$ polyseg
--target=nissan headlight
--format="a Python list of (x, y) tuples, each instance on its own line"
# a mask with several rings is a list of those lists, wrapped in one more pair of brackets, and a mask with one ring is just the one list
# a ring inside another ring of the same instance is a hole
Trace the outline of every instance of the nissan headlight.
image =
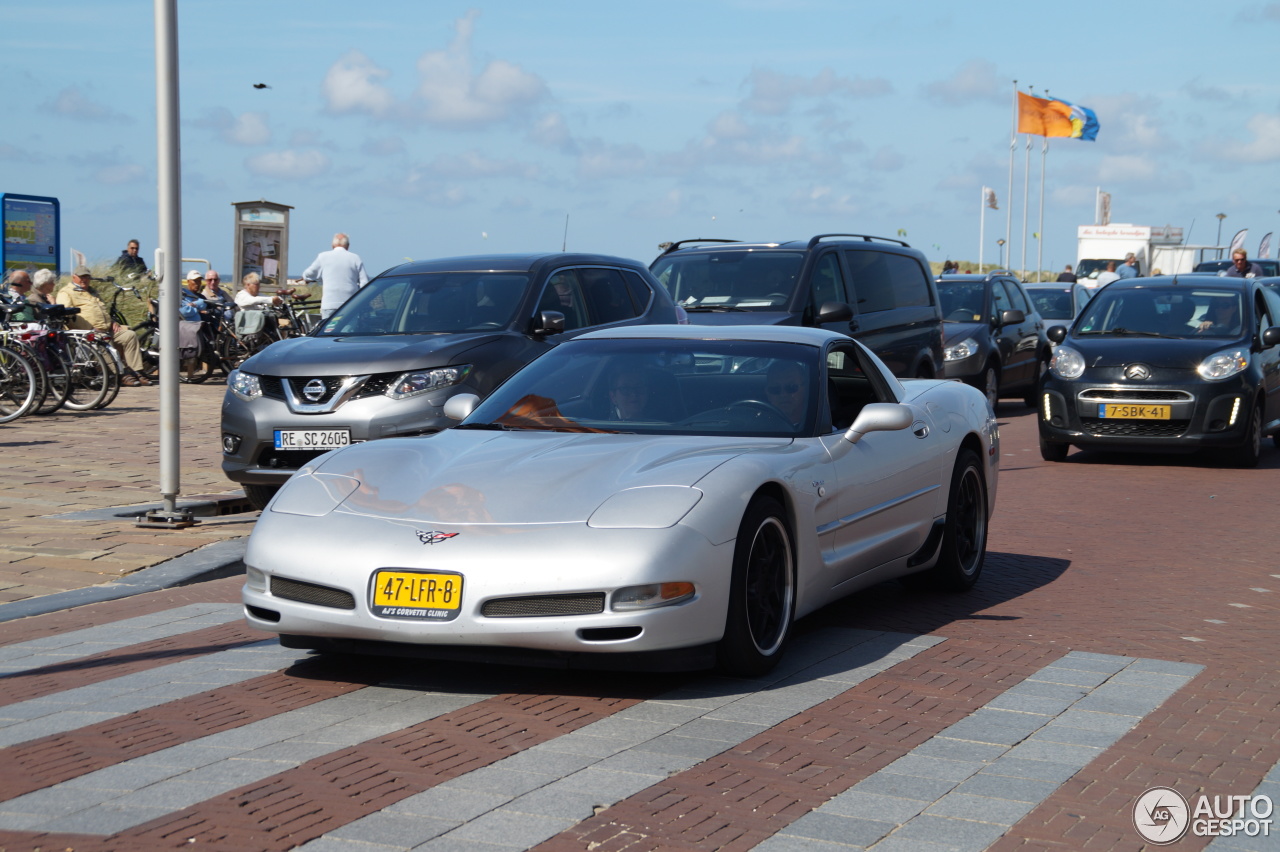
[(1222, 380), (1238, 374), (1249, 367), (1249, 351), (1242, 347), (1218, 352), (1205, 359), (1197, 368), (1197, 373), (1204, 379), (1208, 381)]
[(972, 338), (968, 338), (952, 346), (944, 348), (944, 360), (947, 362), (959, 361), (970, 357), (977, 353), (978, 349), (978, 345), (976, 340)]
[(396, 400), (401, 400), (421, 395), (425, 393), (459, 384), (467, 377), (472, 369), (471, 365), (456, 366), (419, 370), (402, 374), (384, 391), (387, 397)]
[(261, 381), (258, 375), (244, 372), (240, 370), (233, 370), (228, 379), (228, 386), (236, 395), (245, 400), (252, 400), (262, 396)]
[(1072, 380), (1080, 378), (1086, 367), (1085, 360), (1082, 354), (1070, 347), (1060, 346), (1055, 349), (1049, 367), (1051, 373), (1058, 378), (1066, 380)]

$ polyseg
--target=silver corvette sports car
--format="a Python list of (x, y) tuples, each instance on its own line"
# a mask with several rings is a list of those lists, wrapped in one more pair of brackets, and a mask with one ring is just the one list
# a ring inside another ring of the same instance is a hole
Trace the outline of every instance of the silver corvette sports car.
[(795, 619), (841, 596), (888, 579), (907, 576), (954, 591), (972, 587), (982, 569), (996, 491), (999, 449), (995, 418), (983, 393), (958, 382), (896, 379), (865, 347), (848, 337), (814, 328), (635, 326), (586, 334), (562, 344), (526, 366), (485, 399), (458, 394), (445, 407), (462, 424), (436, 435), (362, 443), (321, 456), (297, 472), (265, 509), (248, 543), (243, 600), (250, 625), (278, 633), (286, 646), (331, 651), (602, 667), (686, 669), (713, 666), (741, 675), (766, 672), (780, 657)]

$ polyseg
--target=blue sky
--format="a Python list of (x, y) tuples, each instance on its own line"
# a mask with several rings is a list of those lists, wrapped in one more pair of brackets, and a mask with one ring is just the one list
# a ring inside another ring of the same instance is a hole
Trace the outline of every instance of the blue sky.
[[(497, 251), (586, 250), (651, 260), (663, 241), (699, 237), (780, 241), (833, 231), (904, 237), (933, 259), (977, 260), (981, 186), (995, 187), (1001, 211), (987, 211), (985, 260), (993, 263), (1006, 222), (1012, 79), (1094, 109), (1102, 126), (1096, 143), (1054, 139), (1047, 158), (1043, 266), (1074, 262), (1076, 226), (1092, 222), (1096, 188), (1112, 193), (1113, 222), (1184, 227), (1193, 243), (1215, 243), (1221, 211), (1224, 241), (1247, 226), (1251, 253), (1265, 232), (1280, 229), (1280, 199), (1273, 197), (1280, 158), (1280, 95), (1269, 48), (1280, 38), (1280, 2), (1076, 2), (1069, 4), (733, 0), (538, 2), (179, 0), (184, 253), (231, 267), (234, 202), (263, 198), (292, 206), (290, 273), (297, 274), (342, 229), (373, 274), (403, 260)], [(0, 7), (5, 76), (0, 191), (60, 198), (63, 246), (105, 261), (136, 236), (149, 263), (157, 238), (153, 5), (145, 0), (5, 2)], [(1013, 201), (1013, 261), (1021, 254), (1024, 153), (1020, 136)], [(1038, 230), (1040, 141), (1033, 147), (1029, 232)], [(1034, 266), (1037, 243), (1028, 238), (1027, 263)]]

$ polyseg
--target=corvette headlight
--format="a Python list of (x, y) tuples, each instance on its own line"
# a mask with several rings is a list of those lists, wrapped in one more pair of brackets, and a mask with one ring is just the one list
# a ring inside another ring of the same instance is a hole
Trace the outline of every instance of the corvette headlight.
[(597, 529), (662, 529), (672, 527), (682, 519), (701, 499), (703, 492), (693, 487), (664, 485), (635, 487), (616, 493), (603, 502), (588, 518), (588, 526)]
[(233, 370), (228, 380), (228, 386), (236, 395), (245, 400), (252, 400), (262, 396), (260, 376), (237, 370)]
[(976, 340), (972, 338), (967, 338), (953, 346), (945, 348), (944, 353), (944, 358), (947, 362), (963, 360), (977, 353), (978, 349), (978, 345)]
[(1249, 351), (1243, 348), (1236, 348), (1215, 353), (1203, 361), (1197, 368), (1197, 373), (1205, 380), (1212, 381), (1225, 379), (1244, 371), (1249, 365)]
[(456, 366), (419, 370), (405, 373), (398, 377), (386, 390), (385, 394), (388, 398), (399, 400), (410, 398), (436, 390), (458, 384), (466, 378), (472, 369), (471, 365)]
[(611, 608), (615, 611), (631, 611), (661, 607), (685, 602), (693, 597), (696, 590), (692, 582), (666, 582), (627, 587), (615, 591), (612, 597)]
[(1049, 367), (1051, 373), (1060, 379), (1073, 380), (1078, 378), (1083, 374), (1086, 365), (1083, 355), (1070, 347), (1062, 346), (1055, 348)]

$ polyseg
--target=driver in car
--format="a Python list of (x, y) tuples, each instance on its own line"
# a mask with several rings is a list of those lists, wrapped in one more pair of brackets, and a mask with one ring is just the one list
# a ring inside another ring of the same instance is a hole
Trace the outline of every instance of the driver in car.
[(793, 426), (799, 427), (806, 420), (807, 408), (808, 380), (805, 369), (801, 364), (791, 361), (774, 361), (767, 373), (765, 390), (768, 402), (786, 416)]
[(652, 392), (652, 380), (645, 370), (636, 368), (624, 368), (612, 377), (609, 393), (610, 404), (608, 414), (610, 419), (624, 421), (653, 419), (648, 414)]

